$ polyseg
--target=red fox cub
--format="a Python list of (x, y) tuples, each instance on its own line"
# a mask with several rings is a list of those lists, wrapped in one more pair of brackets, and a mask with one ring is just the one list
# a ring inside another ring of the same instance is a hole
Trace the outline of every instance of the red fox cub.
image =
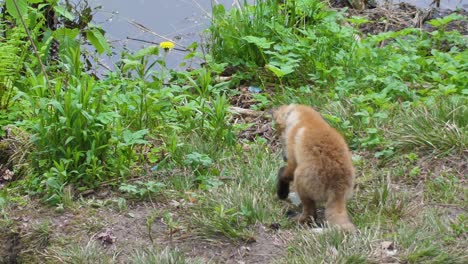
[(273, 111), (273, 116), (283, 149), (283, 157), (288, 164), (278, 171), (278, 179), (277, 194), (280, 199), (287, 199), (289, 192), (289, 183), (293, 180), (294, 187), (303, 205), (303, 211), (297, 220), (302, 224), (311, 222), (311, 216), (317, 219), (316, 204), (325, 204), (325, 219), (330, 225), (339, 227), (344, 230), (352, 231), (356, 229), (349, 219), (346, 207), (346, 199), (352, 195), (354, 176), (354, 171), (351, 158), (351, 154), (343, 137), (322, 118), (318, 112), (308, 106), (291, 104), (282, 106)]

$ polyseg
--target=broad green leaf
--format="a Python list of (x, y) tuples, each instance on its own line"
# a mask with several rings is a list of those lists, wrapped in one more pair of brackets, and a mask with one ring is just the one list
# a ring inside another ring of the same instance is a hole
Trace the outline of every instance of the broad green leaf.
[(212, 9), (214, 10), (212, 12), (214, 16), (220, 17), (224, 17), (226, 12), (224, 5), (220, 4), (216, 5), (214, 5)]
[(250, 43), (254, 44), (260, 48), (265, 49), (269, 49), (274, 42), (269, 42), (265, 39), (267, 38), (261, 37), (261, 38), (253, 36), (248, 36), (241, 38), (243, 39)]
[(439, 27), (444, 26), (451, 22), (455, 20), (460, 20), (464, 18), (465, 17), (459, 14), (453, 13), (449, 15), (442, 18), (438, 18), (428, 21), (429, 24), (435, 27)]
[(105, 51), (109, 51), (110, 49), (109, 45), (107, 41), (101, 32), (96, 28), (92, 28), (86, 32), (87, 38), (96, 49), (99, 54), (101, 54)]
[(133, 133), (127, 130), (123, 132), (123, 139), (125, 143), (126, 144), (121, 144), (127, 146), (137, 144), (144, 144), (148, 143), (146, 140), (142, 139), (148, 132), (148, 129), (144, 129), (142, 130), (141, 130), (134, 132)]
[(53, 106), (56, 111), (58, 111), (63, 114), (64, 112), (64, 110), (61, 104), (61, 103), (56, 100), (50, 100), (49, 104)]
[(66, 140), (64, 145), (66, 145), (71, 142), (71, 141), (75, 139), (75, 136), (69, 136)]
[(282, 71), (277, 67), (273, 65), (269, 64), (268, 64), (264, 66), (266, 67), (266, 68), (272, 72), (279, 78), (283, 77), (284, 75)]
[[(20, 18), (20, 16), (13, 0), (6, 0), (6, 8), (8, 12), (11, 16), (17, 20), (21, 19)], [(20, 14), (23, 16), (27, 13), (28, 5), (26, 0), (16, 0)]]
[(141, 66), (141, 64), (140, 62), (135, 60), (124, 59), (121, 61), (125, 63), (124, 64), (123, 70), (124, 72), (132, 69), (136, 69)]
[(134, 56), (136, 58), (141, 58), (146, 56), (157, 55), (159, 54), (159, 47), (155, 45), (151, 45), (153, 46), (149, 46), (138, 51)]
[(60, 39), (66, 37), (71, 38), (69, 39), (74, 39), (78, 36), (79, 32), (79, 29), (61, 28), (59, 28), (55, 30), (53, 34), (54, 37)]
[(148, 135), (149, 130), (147, 129), (142, 129), (144, 130), (140, 130), (133, 133), (133, 137), (138, 139), (143, 138), (147, 133)]
[(279, 78), (281, 78), (286, 75), (291, 73), (294, 72), (294, 71), (293, 67), (286, 65), (280, 67), (282, 68), (279, 68), (273, 65), (269, 64), (265, 65), (265, 67), (271, 71)]
[(282, 65), (280, 68), (284, 75), (286, 75), (294, 72), (294, 70), (293, 66), (289, 65)]
[(119, 118), (121, 116), (116, 112), (113, 111), (111, 112), (100, 113), (96, 118), (98, 120), (103, 124), (108, 124), (112, 123), (115, 119)]
[(68, 19), (69, 20), (74, 20), (74, 18), (73, 14), (68, 11), (65, 7), (60, 5), (56, 5), (54, 8), (54, 11), (60, 15)]

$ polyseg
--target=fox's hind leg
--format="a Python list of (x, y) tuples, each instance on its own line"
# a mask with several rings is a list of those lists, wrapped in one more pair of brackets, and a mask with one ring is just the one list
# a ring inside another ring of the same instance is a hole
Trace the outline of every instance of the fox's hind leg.
[(329, 198), (326, 204), (325, 213), (325, 217), (326, 221), (328, 221), (330, 225), (335, 226), (343, 230), (348, 231), (354, 231), (357, 229), (354, 225), (349, 219), (348, 212), (347, 214), (345, 195), (340, 193), (341, 194), (336, 194), (332, 197)]
[(303, 210), (301, 215), (297, 219), (300, 224), (310, 224), (317, 220), (317, 213), (316, 202), (313, 198), (311, 191), (304, 182), (305, 177), (300, 173), (306, 173), (304, 170), (298, 169), (295, 172), (296, 176), (295, 189), (298, 194), (303, 206)]
[(298, 222), (301, 224), (310, 224), (316, 221), (317, 217), (317, 210), (315, 201), (307, 197), (303, 197), (299, 194), (303, 206), (303, 210), (302, 214), (298, 217)]

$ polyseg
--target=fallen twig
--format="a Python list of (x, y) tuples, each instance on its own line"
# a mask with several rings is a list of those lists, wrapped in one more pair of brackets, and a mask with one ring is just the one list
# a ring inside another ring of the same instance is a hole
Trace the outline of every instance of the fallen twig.
[(187, 48), (180, 44), (174, 41), (173, 40), (159, 34), (155, 32), (143, 25), (133, 20), (128, 20), (127, 18), (127, 22), (131, 24), (136, 27), (145, 32), (147, 32), (165, 40), (172, 42), (176, 45), (186, 50), (187, 50)]
[(249, 109), (239, 108), (241, 107), (230, 106), (229, 109), (232, 113), (241, 115), (245, 115), (253, 117), (258, 117), (266, 115), (264, 111), (257, 111)]

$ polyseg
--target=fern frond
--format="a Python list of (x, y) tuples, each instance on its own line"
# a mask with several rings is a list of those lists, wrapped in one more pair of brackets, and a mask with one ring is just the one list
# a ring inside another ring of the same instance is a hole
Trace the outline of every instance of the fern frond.
[(24, 45), (24, 41), (21, 39), (23, 34), (17, 29), (13, 28), (8, 34), (8, 38), (0, 37), (0, 109), (8, 109), (9, 102), (12, 97), (13, 93), (13, 84), (20, 76), (20, 69), (22, 64), (21, 49), (20, 47)]

